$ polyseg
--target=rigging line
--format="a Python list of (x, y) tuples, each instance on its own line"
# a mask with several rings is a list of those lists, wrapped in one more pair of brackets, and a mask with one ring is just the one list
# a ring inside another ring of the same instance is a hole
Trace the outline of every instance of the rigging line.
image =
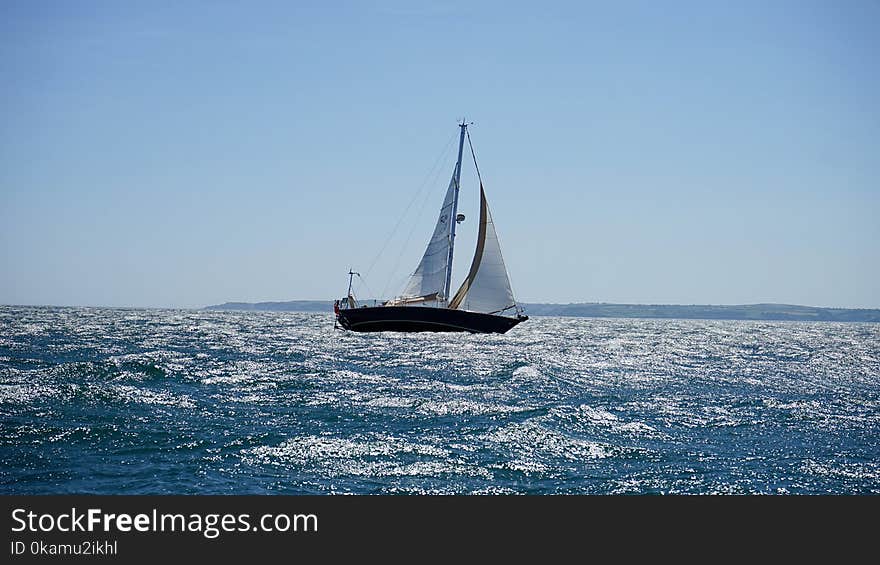
[(470, 134), (469, 130), (466, 130), (466, 133), (470, 150), (472, 154), (473, 159), (480, 184), (482, 187), (482, 181), (474, 150), (471, 140)]
[(404, 211), (400, 215), (395, 225), (385, 240), (379, 251), (373, 259), (365, 272), (365, 276), (368, 276), (390, 241), (396, 232), (411, 207), (428, 184), (429, 179), (434, 175), (439, 164), (448, 151), (454, 139), (454, 133), (449, 139), (434, 164), (426, 175), (421, 184), (411, 199)]
[[(396, 259), (392, 268), (389, 272), (389, 275), (385, 285), (382, 291), (383, 295), (391, 284), (391, 280), (394, 276), (398, 269), (403, 256), (407, 252), (408, 245), (411, 241), (416, 228), (420, 226), (419, 222), (415, 221), (412, 226)], [(431, 193), (427, 192), (424, 197), (422, 203), (416, 216), (416, 220), (420, 219), (424, 212), (426, 205), (430, 199)], [(401, 278), (405, 280), (414, 273), (413, 272), (409, 272)], [(435, 174), (435, 180), (439, 174), (439, 169)]]
[[(482, 181), (473, 146), (472, 144), (469, 130), (466, 131), (468, 142), (472, 155), (478, 178), (482, 191)], [(504, 265), (504, 270), (507, 277), (511, 293), (514, 297), (514, 306), (518, 312), (525, 310), (517, 303), (515, 298), (516, 294), (513, 289), (513, 285), (510, 279), (509, 271), (506, 266), (506, 262), (504, 262), (502, 257), (502, 261)], [(496, 240), (501, 238), (497, 236), (497, 231), (495, 232)], [(493, 228), (494, 230), (494, 219), (492, 219)], [(489, 218), (491, 218), (491, 213), (489, 213)], [(510, 307), (503, 309), (505, 310)], [(499, 246), (500, 248), (500, 241)]]
[(382, 297), (376, 296), (375, 294), (366, 282), (363, 276), (358, 273), (358, 280), (360, 285), (363, 285), (367, 292), (371, 294), (373, 300), (381, 300)]
[[(398, 255), (392, 268), (389, 272), (389, 276), (382, 290), (382, 296), (387, 291), (392, 279), (397, 271), (401, 260), (407, 249), (416, 228), (420, 226), (419, 220), (423, 214), (431, 193), (427, 192), (423, 198), (421, 205), (410, 230)], [(448, 142), (440, 159), (436, 162), (432, 172), (433, 177), (432, 184), (437, 181), (441, 170), (437, 165), (447, 154), (455, 135), (453, 135)], [(404, 275), (404, 279), (408, 278), (412, 273), (411, 272)]]
[(389, 281), (386, 285), (386, 288), (383, 288), (383, 295), (387, 287), (398, 288), (403, 288), (405, 284), (409, 278), (413, 273), (407, 273), (400, 276), (394, 277), (393, 274), (389, 277)]

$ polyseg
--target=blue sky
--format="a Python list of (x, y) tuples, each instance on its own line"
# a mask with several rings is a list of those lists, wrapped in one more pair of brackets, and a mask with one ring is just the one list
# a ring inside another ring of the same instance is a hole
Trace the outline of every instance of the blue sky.
[[(485, 186), (517, 298), (522, 301), (723, 304), (774, 302), (841, 307), (880, 307), (880, 72), (880, 2), (780, 1), (765, 2), (264, 2), (0, 2), (0, 304), (192, 307), (233, 300), (330, 299), (344, 294), (349, 266), (367, 275), (361, 296), (399, 292), (427, 242), (452, 169), (457, 119), (467, 115)], [(478, 197), (472, 171), (466, 164), (461, 206), (467, 217), (459, 236), (453, 285), (465, 274), (472, 253)]]

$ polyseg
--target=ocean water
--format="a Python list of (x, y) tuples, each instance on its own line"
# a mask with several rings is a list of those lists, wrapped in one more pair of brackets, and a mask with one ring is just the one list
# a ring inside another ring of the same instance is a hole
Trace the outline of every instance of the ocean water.
[(436, 334), (358, 334), (334, 330), (330, 314), (2, 306), (0, 310), (0, 490), (3, 494), (422, 494), (880, 494), (880, 324), (564, 318), (534, 317), (504, 335)]

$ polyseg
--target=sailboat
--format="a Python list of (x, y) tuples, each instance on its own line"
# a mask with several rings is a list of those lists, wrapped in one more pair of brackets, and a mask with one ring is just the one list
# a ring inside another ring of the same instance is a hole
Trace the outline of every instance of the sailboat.
[[(504, 333), (528, 318), (515, 300), (488, 203), (468, 130), (468, 123), (462, 120), (459, 139), (458, 156), (435, 227), (421, 260), (399, 296), (376, 305), (359, 305), (352, 293), (353, 276), (359, 274), (349, 269), (348, 294), (333, 304), (338, 325), (347, 330), (362, 332), (447, 332)], [(475, 252), (467, 275), (455, 294), (450, 293), (457, 224), (465, 219), (458, 211), (462, 158), (465, 138), (467, 138), (480, 186), (480, 218)]]

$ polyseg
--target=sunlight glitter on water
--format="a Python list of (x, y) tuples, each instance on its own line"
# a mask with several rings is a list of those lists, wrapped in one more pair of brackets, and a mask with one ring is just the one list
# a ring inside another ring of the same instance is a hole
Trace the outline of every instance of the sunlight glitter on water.
[(880, 324), (792, 323), (534, 317), (504, 335), (436, 334), (357, 334), (335, 331), (329, 314), (0, 307), (0, 464), (0, 480), (6, 493), (106, 492), (111, 493), (333, 493), (880, 493)]

